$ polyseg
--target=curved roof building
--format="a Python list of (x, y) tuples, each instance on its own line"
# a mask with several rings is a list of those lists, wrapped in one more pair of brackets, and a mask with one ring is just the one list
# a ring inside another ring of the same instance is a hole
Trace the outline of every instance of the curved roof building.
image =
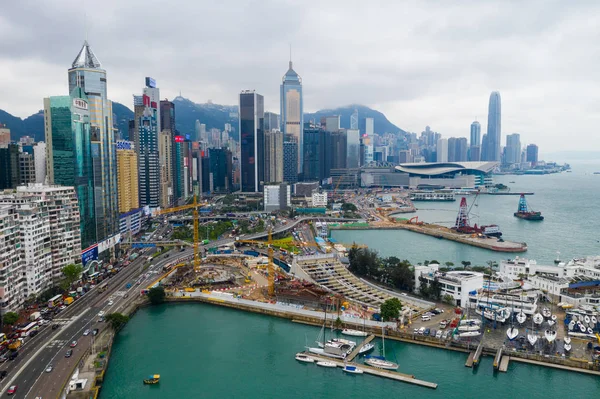
[(407, 163), (396, 166), (396, 171), (407, 173), (412, 176), (429, 177), (443, 177), (446, 175), (451, 178), (458, 174), (486, 175), (493, 171), (493, 169), (499, 164), (496, 162), (436, 162), (432, 163)]

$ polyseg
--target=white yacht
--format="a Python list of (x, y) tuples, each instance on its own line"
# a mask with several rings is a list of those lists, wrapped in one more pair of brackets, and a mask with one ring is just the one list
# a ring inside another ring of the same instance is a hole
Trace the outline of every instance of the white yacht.
[(336, 368), (337, 366), (337, 364), (333, 362), (327, 361), (320, 361), (316, 362), (316, 365), (321, 367), (332, 368)]
[(508, 328), (506, 332), (507, 336), (511, 341), (515, 339), (518, 335), (519, 331), (516, 327), (512, 326)]
[(358, 330), (350, 329), (344, 329), (340, 332), (344, 335), (354, 336), (361, 337), (365, 337), (369, 334), (367, 332)]
[(476, 325), (461, 325), (463, 326), (458, 326), (458, 331), (464, 332), (465, 331), (478, 331), (480, 328), (480, 326)]
[(542, 314), (538, 313), (536, 313), (533, 318), (533, 322), (538, 325), (542, 324), (544, 320)]
[(378, 357), (370, 357), (365, 360), (365, 363), (371, 366), (378, 368), (392, 370), (397, 370), (399, 366), (395, 363)]
[(538, 335), (532, 332), (531, 332), (527, 334), (527, 338), (529, 343), (534, 347), (539, 337), (538, 336)]
[(362, 346), (361, 347), (358, 353), (361, 354), (367, 353), (367, 352), (371, 351), (374, 347), (375, 346), (371, 343), (367, 343)]
[(516, 316), (516, 318), (519, 324), (523, 324), (526, 320), (527, 317), (523, 311), (520, 311)]
[(457, 335), (461, 338), (469, 338), (476, 337), (481, 335), (481, 332), (479, 331), (470, 331), (466, 332), (462, 332)]
[(315, 362), (313, 358), (310, 357), (303, 353), (297, 353), (295, 357), (295, 359), (301, 362), (309, 363), (313, 363)]
[(554, 341), (555, 340), (557, 335), (556, 331), (548, 330), (546, 330), (544, 335), (545, 335), (546, 340), (550, 343)]
[(355, 366), (351, 365), (345, 365), (343, 369), (343, 371), (348, 373), (355, 374), (363, 374), (363, 370), (362, 370)]

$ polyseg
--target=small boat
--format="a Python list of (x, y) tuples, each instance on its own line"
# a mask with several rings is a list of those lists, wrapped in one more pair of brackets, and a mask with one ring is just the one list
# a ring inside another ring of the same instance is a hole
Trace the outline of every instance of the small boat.
[(365, 337), (369, 334), (363, 331), (351, 329), (343, 329), (340, 334), (347, 335), (361, 337)]
[(337, 366), (337, 364), (333, 362), (327, 361), (320, 361), (316, 362), (316, 365), (321, 367), (332, 368), (336, 368)]
[(551, 319), (550, 318), (547, 322), (549, 326), (553, 326), (555, 323), (555, 321)]
[(466, 332), (462, 332), (457, 335), (461, 338), (465, 338), (476, 337), (481, 335), (481, 332), (479, 331), (470, 331)]
[(593, 329), (589, 327), (587, 328), (587, 332), (589, 335), (593, 335)]
[[(357, 345), (355, 341), (348, 340), (341, 338), (333, 338), (327, 341), (327, 343), (329, 343), (347, 345), (351, 346), (353, 348)], [(324, 348), (326, 344), (320, 341), (317, 341), (318, 346), (322, 348)]]
[(571, 338), (568, 336), (567, 335), (564, 339), (565, 344), (570, 344), (571, 342)]
[(531, 333), (526, 335), (529, 342), (532, 346), (536, 346), (535, 345), (539, 337), (535, 334)]
[(578, 326), (582, 333), (586, 333), (587, 331), (586, 327), (583, 324), (579, 323)]
[(574, 322), (578, 322), (579, 320), (577, 315), (573, 315), (572, 319)]
[(575, 321), (571, 320), (568, 325), (569, 332), (570, 330), (571, 332), (574, 328), (576, 324)]
[(310, 363), (314, 363), (315, 361), (314, 359), (310, 357), (305, 354), (301, 353), (297, 353), (295, 357), (295, 359), (301, 362)]
[(543, 320), (544, 320), (542, 315), (540, 313), (536, 313), (533, 317), (533, 321), (534, 323), (539, 325), (542, 324)]
[(539, 211), (534, 211), (528, 208), (527, 202), (524, 194), (521, 194), (518, 206), (518, 210), (514, 214), (514, 216), (525, 220), (535, 221), (539, 221), (544, 220), (544, 218)]
[(552, 317), (551, 316), (551, 312), (548, 308), (544, 308), (543, 307), (542, 312), (543, 317), (548, 318)]
[(513, 184), (515, 183), (515, 181), (511, 181), (508, 183)]
[(458, 326), (458, 331), (476, 331), (480, 329), (480, 326), (476, 325), (464, 325), (462, 326)]
[(374, 346), (372, 343), (368, 343), (364, 345), (363, 345), (360, 349), (358, 353), (361, 354), (367, 353), (368, 352), (372, 350), (373, 350)]
[(596, 325), (598, 321), (596, 317), (595, 316), (591, 316), (591, 318), (590, 319), (592, 324), (595, 325)]
[(567, 353), (568, 352), (570, 351), (572, 347), (570, 343), (566, 343), (566, 341), (564, 345), (564, 349)]
[(355, 374), (363, 374), (363, 370), (362, 370), (355, 366), (349, 365), (345, 365), (343, 369), (343, 371), (348, 373)]
[(481, 324), (481, 321), (478, 319), (465, 319), (460, 321), (460, 325), (477, 325)]
[(515, 339), (518, 335), (519, 331), (516, 327), (512, 326), (514, 327), (509, 327), (506, 332), (507, 336), (511, 341)]
[(526, 316), (521, 310), (516, 316), (516, 318), (519, 324), (523, 324), (526, 320)]
[(583, 321), (587, 324), (591, 323), (589, 322), (591, 321), (589, 316), (585, 315), (583, 320), (585, 320)]
[(554, 341), (555, 340), (557, 335), (556, 331), (550, 330), (546, 330), (544, 335), (545, 335), (546, 340), (550, 343)]
[(155, 375), (151, 375), (146, 379), (143, 380), (144, 384), (157, 384), (160, 380), (160, 375), (156, 374)]
[(557, 318), (557, 317), (554, 313), (552, 316), (551, 314), (551, 319), (552, 321), (556, 322)]
[(395, 363), (387, 360), (384, 358), (377, 356), (369, 356), (365, 361), (365, 363), (371, 366), (378, 368), (392, 370), (397, 370), (399, 366)]

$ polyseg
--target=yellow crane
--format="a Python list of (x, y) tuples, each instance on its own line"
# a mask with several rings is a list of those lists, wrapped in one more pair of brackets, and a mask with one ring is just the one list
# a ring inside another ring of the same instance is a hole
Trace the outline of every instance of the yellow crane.
[(190, 204), (164, 209), (158, 210), (153, 213), (154, 216), (157, 216), (167, 214), (174, 213), (187, 210), (193, 210), (193, 230), (194, 238), (193, 242), (194, 252), (194, 270), (199, 272), (200, 268), (199, 238), (198, 226), (199, 224), (199, 214), (198, 209), (209, 204), (207, 203), (198, 203), (196, 195), (194, 195), (192, 204)]
[(246, 240), (236, 240), (236, 242), (245, 243), (264, 245), (267, 244), (268, 248), (268, 296), (274, 296), (275, 292), (274, 281), (275, 283), (275, 270), (273, 262), (273, 249), (272, 230), (270, 226), (268, 229), (268, 241)]

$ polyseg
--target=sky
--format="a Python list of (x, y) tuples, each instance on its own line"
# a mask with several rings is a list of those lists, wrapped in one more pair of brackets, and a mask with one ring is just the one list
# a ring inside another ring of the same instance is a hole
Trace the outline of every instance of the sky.
[(173, 98), (179, 94), (198, 103), (236, 104), (239, 91), (250, 88), (265, 96), (265, 109), (279, 113), (279, 86), (288, 66), (291, 45), (294, 68), (303, 79), (305, 113), (356, 103), (367, 105), (384, 113), (390, 121), (405, 130), (420, 133), (426, 125), (448, 137), (468, 136), (471, 121), (480, 120), (483, 134), (487, 129), (487, 109), (490, 92), (499, 90), (502, 98), (502, 145), (507, 134), (520, 133), (522, 144), (537, 143), (541, 152), (600, 148), (600, 134), (596, 134), (600, 121), (600, 1), (519, 1), (497, 0), (432, 1), (276, 0), (245, 1), (119, 0), (88, 1), (56, 0), (49, 2), (22, 0), (3, 2), (0, 17), (0, 108), (22, 118), (43, 109), (43, 97), (68, 94), (67, 71), (86, 37), (108, 75), (109, 98), (132, 108), (132, 94), (141, 93), (145, 76), (155, 77), (163, 98)]

